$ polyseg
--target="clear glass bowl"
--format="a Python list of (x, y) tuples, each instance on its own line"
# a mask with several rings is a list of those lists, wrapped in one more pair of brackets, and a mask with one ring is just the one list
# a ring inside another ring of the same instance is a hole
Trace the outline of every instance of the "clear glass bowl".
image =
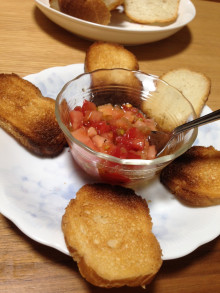
[(56, 117), (60, 127), (64, 133), (70, 148), (73, 158), (83, 170), (99, 181), (129, 186), (138, 184), (151, 179), (157, 174), (168, 164), (186, 151), (191, 147), (197, 136), (197, 129), (193, 129), (178, 136), (174, 141), (173, 145), (166, 154), (153, 160), (131, 159), (121, 159), (99, 152), (94, 151), (73, 137), (70, 131), (71, 124), (70, 119), (69, 112), (77, 106), (82, 106), (84, 99), (94, 102), (97, 106), (109, 103), (119, 105), (125, 103), (129, 103), (138, 108), (150, 118), (155, 120), (159, 129), (166, 131), (170, 131), (175, 127), (183, 123), (195, 119), (196, 115), (190, 102), (176, 89), (157, 77), (152, 75), (146, 74), (140, 71), (132, 71), (124, 69), (102, 69), (80, 75), (66, 84), (58, 95), (56, 101)]

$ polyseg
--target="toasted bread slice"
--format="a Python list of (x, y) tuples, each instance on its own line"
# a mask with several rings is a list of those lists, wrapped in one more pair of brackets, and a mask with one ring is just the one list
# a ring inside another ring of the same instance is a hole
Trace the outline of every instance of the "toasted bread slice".
[(130, 286), (144, 286), (150, 282), (156, 274), (162, 265), (161, 252), (159, 244), (152, 231), (152, 224), (151, 219), (146, 201), (139, 196), (135, 195), (133, 190), (118, 186), (113, 186), (105, 184), (89, 184), (82, 187), (76, 194), (76, 199), (72, 199), (67, 207), (62, 220), (62, 226), (67, 246), (74, 260), (77, 261), (80, 272), (85, 279), (94, 285), (101, 287), (120, 287), (125, 285)]
[(143, 100), (141, 107), (142, 112), (146, 114), (149, 117), (153, 118), (157, 124), (157, 128), (163, 131), (170, 132), (176, 127), (186, 122), (188, 117), (191, 115), (192, 111), (191, 105), (184, 99), (182, 95), (179, 91), (172, 87), (168, 87), (166, 83), (160, 82), (155, 82), (156, 89), (149, 93), (149, 99)]
[(207, 102), (211, 87), (211, 82), (209, 78), (202, 73), (194, 71), (190, 69), (186, 68), (179, 68), (169, 71), (161, 76), (161, 80), (162, 79), (171, 85), (176, 88), (190, 101), (194, 108), (197, 115), (198, 116), (200, 116), (202, 110), (206, 102)]
[[(128, 70), (138, 70), (139, 66), (138, 62), (134, 54), (128, 50), (124, 48), (124, 46), (118, 44), (105, 42), (94, 42), (89, 48), (86, 53), (85, 60), (85, 72), (91, 72), (100, 69), (110, 69), (121, 68), (126, 70), (99, 71), (92, 74), (92, 87), (100, 87), (116, 85), (121, 86), (127, 86), (132, 89), (136, 88), (139, 92), (142, 88), (141, 82), (138, 79), (133, 72)], [(134, 102), (133, 106), (138, 106), (139, 99), (134, 98), (128, 99)], [(131, 96), (128, 89), (126, 95)]]
[(163, 23), (172, 22), (176, 20), (178, 15), (179, 1), (180, 0), (135, 0), (137, 1), (131, 0), (124, 0), (125, 14), (131, 19), (136, 22), (146, 24), (159, 23)]
[(208, 206), (220, 204), (220, 151), (215, 150), (212, 146), (208, 147), (194, 146), (185, 153), (170, 164), (161, 172), (161, 182), (183, 203), (190, 206)]
[(4, 130), (10, 134), (20, 143), (30, 151), (37, 155), (53, 157), (59, 154), (63, 149), (66, 143), (63, 133), (59, 127), (55, 117), (55, 101), (52, 99), (43, 97), (39, 89), (29, 82), (14, 74), (0, 74), (0, 125)]
[[(105, 25), (109, 24), (111, 16), (109, 9), (103, 0), (58, 0), (59, 6), (60, 11), (71, 16), (79, 18), (88, 21), (96, 23)], [(51, 3), (52, 7), (57, 7), (57, 3)]]
[(132, 70), (137, 70), (139, 69), (139, 65), (135, 55), (124, 47), (124, 46), (118, 44), (105, 42), (94, 42), (88, 49), (86, 53), (85, 60), (85, 70), (86, 72), (90, 72), (99, 69), (105, 69), (122, 68)]

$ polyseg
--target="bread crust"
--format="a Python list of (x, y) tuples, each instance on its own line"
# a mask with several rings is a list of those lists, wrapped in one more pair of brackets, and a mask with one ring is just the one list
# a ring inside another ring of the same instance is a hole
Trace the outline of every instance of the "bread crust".
[(66, 144), (66, 140), (55, 118), (55, 101), (52, 99), (43, 97), (39, 89), (31, 83), (14, 74), (0, 74), (0, 126), (26, 148), (33, 153), (40, 156), (45, 156), (52, 157), (58, 155), (63, 149)]
[(88, 21), (100, 24), (106, 25), (110, 23), (111, 14), (108, 8), (104, 2), (103, 0), (58, 0), (60, 11), (69, 15)]
[(220, 204), (220, 151), (216, 150), (212, 147), (195, 146), (191, 148), (184, 154), (175, 160), (169, 165), (162, 170), (160, 177), (161, 182), (183, 203), (189, 206), (202, 207)]
[(130, 286), (144, 286), (150, 282), (155, 276), (162, 264), (161, 251), (158, 241), (152, 232), (152, 224), (147, 204), (145, 200), (135, 194), (133, 190), (123, 187), (97, 183), (84, 185), (76, 194), (76, 199), (72, 199), (67, 207), (62, 219), (62, 227), (66, 243), (71, 255), (78, 265), (81, 274), (86, 280), (96, 286), (109, 288), (113, 287)]

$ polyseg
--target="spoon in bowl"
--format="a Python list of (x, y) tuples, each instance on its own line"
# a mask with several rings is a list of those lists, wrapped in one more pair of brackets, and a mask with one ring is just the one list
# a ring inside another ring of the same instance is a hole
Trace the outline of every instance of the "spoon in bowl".
[(181, 133), (187, 130), (189, 130), (196, 127), (201, 126), (208, 123), (213, 122), (219, 119), (220, 119), (220, 109), (211, 113), (198, 118), (191, 121), (183, 124), (177, 127), (171, 132), (167, 133), (168, 132), (158, 131), (151, 131), (151, 133), (149, 137), (149, 143), (151, 144), (155, 144), (157, 153), (156, 157), (157, 157), (163, 153), (168, 149), (171, 143), (176, 136)]

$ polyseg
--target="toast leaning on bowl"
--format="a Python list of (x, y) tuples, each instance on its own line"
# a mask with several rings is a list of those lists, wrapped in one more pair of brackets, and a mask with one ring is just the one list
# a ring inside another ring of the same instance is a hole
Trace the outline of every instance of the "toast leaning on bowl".
[[(200, 116), (202, 110), (204, 106), (208, 99), (209, 94), (211, 89), (211, 83), (209, 78), (202, 73), (186, 68), (176, 68), (178, 69), (171, 70), (159, 77), (169, 84), (174, 87), (182, 93), (192, 105), (194, 109), (197, 116)], [(142, 111), (151, 117), (153, 115), (155, 121), (162, 130), (167, 131), (171, 131), (179, 125), (179, 120), (181, 123), (185, 123), (189, 114), (189, 108), (184, 108), (184, 104), (181, 104), (181, 98), (179, 103), (175, 104), (172, 103), (172, 95), (166, 97), (167, 100), (169, 98), (173, 113), (174, 112), (178, 111), (180, 116), (178, 123), (173, 122), (173, 124), (170, 124), (170, 120), (167, 116), (165, 111), (160, 110), (161, 95), (163, 94), (163, 83), (158, 86), (159, 90), (152, 93), (156, 97), (152, 99), (150, 103), (143, 103), (142, 107)]]
[(31, 83), (14, 74), (0, 74), (0, 126), (7, 132), (14, 137), (17, 141), (31, 152), (37, 155), (45, 157), (53, 157), (60, 154), (66, 144), (66, 140), (60, 128), (59, 127), (55, 117), (55, 101), (50, 98), (43, 97), (39, 89)]
[(161, 249), (157, 240), (152, 231), (152, 224), (147, 202), (139, 196), (135, 194), (133, 190), (118, 186), (113, 186), (106, 184), (86, 184), (76, 193), (76, 198), (71, 200), (62, 219), (62, 227), (68, 249), (73, 258), (77, 263), (81, 274), (86, 280), (96, 286), (110, 288), (110, 287), (133, 286), (144, 286), (152, 281), (162, 265)]
[(162, 79), (168, 83), (172, 86), (176, 88), (190, 101), (193, 106), (197, 116), (200, 116), (202, 110), (207, 100), (210, 93), (211, 87), (211, 82), (209, 78), (205, 74), (192, 70), (188, 68), (177, 68), (167, 72), (160, 77)]

